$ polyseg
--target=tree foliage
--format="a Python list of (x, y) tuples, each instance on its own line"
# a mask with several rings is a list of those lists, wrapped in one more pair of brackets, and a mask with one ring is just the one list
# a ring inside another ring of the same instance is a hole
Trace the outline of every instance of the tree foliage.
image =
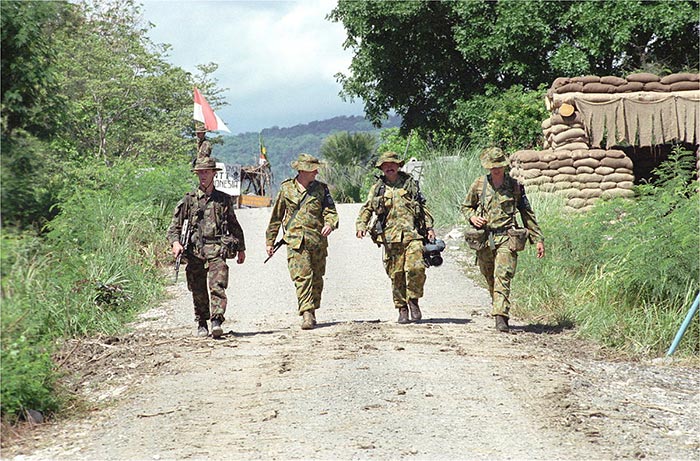
[(409, 2), (357, 1), (341, 0), (329, 16), (330, 20), (343, 23), (347, 33), (344, 47), (354, 53), (349, 73), (337, 75), (345, 97), (363, 99), (367, 116), (377, 125), (391, 109), (403, 117), (403, 133), (415, 127), (426, 133), (445, 132), (453, 138), (466, 130), (453, 113), (475, 96), (484, 94), (489, 86), (501, 91), (519, 84), (525, 91), (531, 91), (561, 75), (571, 76), (575, 74), (623, 75), (634, 70), (652, 67), (669, 72), (698, 68), (698, 1), (649, 1), (549, 2), (540, 0), (514, 1), (479, 1), (439, 2), (424, 0)]

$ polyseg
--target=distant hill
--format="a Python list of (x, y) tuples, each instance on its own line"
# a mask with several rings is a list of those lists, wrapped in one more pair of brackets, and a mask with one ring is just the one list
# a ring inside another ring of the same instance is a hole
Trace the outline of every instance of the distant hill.
[[(378, 134), (383, 129), (401, 126), (401, 118), (397, 116), (390, 117), (383, 125), (381, 129), (374, 128), (371, 123), (361, 116), (340, 116), (329, 119), (282, 128), (276, 126), (262, 130), (262, 136), (272, 168), (276, 184), (293, 174), (289, 163), (297, 157), (299, 153), (306, 152), (318, 157), (320, 147), (324, 139), (331, 134), (344, 131), (353, 132), (372, 132)], [(223, 144), (215, 144), (213, 148), (213, 156), (222, 162), (246, 165), (257, 164), (259, 156), (259, 133), (248, 132), (233, 136), (223, 137)]]

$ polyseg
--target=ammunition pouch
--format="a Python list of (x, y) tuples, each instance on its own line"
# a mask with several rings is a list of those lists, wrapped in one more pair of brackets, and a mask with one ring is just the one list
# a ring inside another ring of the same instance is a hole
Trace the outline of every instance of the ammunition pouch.
[(520, 251), (524, 250), (529, 234), (528, 229), (522, 228), (511, 228), (507, 230), (507, 234), (509, 238), (508, 245), (509, 250), (514, 251)]
[(465, 240), (468, 246), (472, 249), (478, 251), (488, 246), (487, 234), (485, 229), (478, 229), (470, 227), (465, 230), (464, 234)]

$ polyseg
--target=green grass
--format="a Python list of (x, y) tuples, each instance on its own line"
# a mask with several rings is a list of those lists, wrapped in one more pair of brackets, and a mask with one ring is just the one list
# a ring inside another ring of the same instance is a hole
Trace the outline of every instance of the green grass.
[[(538, 260), (531, 246), (520, 254), (517, 271), (512, 287), (513, 314), (533, 321), (561, 325), (574, 324), (579, 334), (605, 345), (634, 354), (659, 355), (667, 350), (699, 289), (700, 269), (698, 225), (700, 221), (697, 184), (694, 179), (693, 154), (677, 150), (657, 172), (659, 179), (655, 184), (638, 187), (638, 197), (633, 200), (600, 201), (589, 213), (568, 213), (563, 211), (563, 199), (553, 195), (533, 193), (528, 196), (546, 238), (547, 257)], [(454, 160), (432, 160), (427, 162), (422, 186), (439, 227), (447, 230), (463, 221), (458, 210), (472, 180), (483, 172), (477, 160), (479, 150), (465, 150)], [(700, 323), (696, 317), (684, 337), (676, 354), (700, 354)], [(444, 152), (442, 156), (453, 156), (454, 152)], [(440, 153), (431, 153), (433, 159)]]
[(191, 185), (186, 179), (192, 175), (183, 168), (137, 170), (129, 163), (104, 170), (97, 183), (86, 189), (77, 186), (74, 193), (62, 202), (58, 216), (51, 221), (43, 234), (16, 233), (4, 228), (2, 235), (2, 319), (1, 405), (3, 419), (11, 422), (22, 416), (25, 410), (32, 409), (49, 413), (60, 408), (61, 402), (51, 355), (64, 338), (101, 334), (116, 334), (124, 331), (126, 323), (130, 321), (152, 301), (162, 296), (165, 281), (160, 267), (169, 256), (164, 235), (174, 204)]

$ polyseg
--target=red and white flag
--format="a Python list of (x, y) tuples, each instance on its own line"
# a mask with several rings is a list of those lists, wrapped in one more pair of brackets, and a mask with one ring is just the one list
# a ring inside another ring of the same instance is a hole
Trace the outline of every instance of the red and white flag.
[(209, 104), (196, 87), (194, 89), (194, 108), (193, 119), (204, 123), (206, 129), (212, 131), (225, 131), (230, 133), (230, 131), (221, 119), (214, 113)]

